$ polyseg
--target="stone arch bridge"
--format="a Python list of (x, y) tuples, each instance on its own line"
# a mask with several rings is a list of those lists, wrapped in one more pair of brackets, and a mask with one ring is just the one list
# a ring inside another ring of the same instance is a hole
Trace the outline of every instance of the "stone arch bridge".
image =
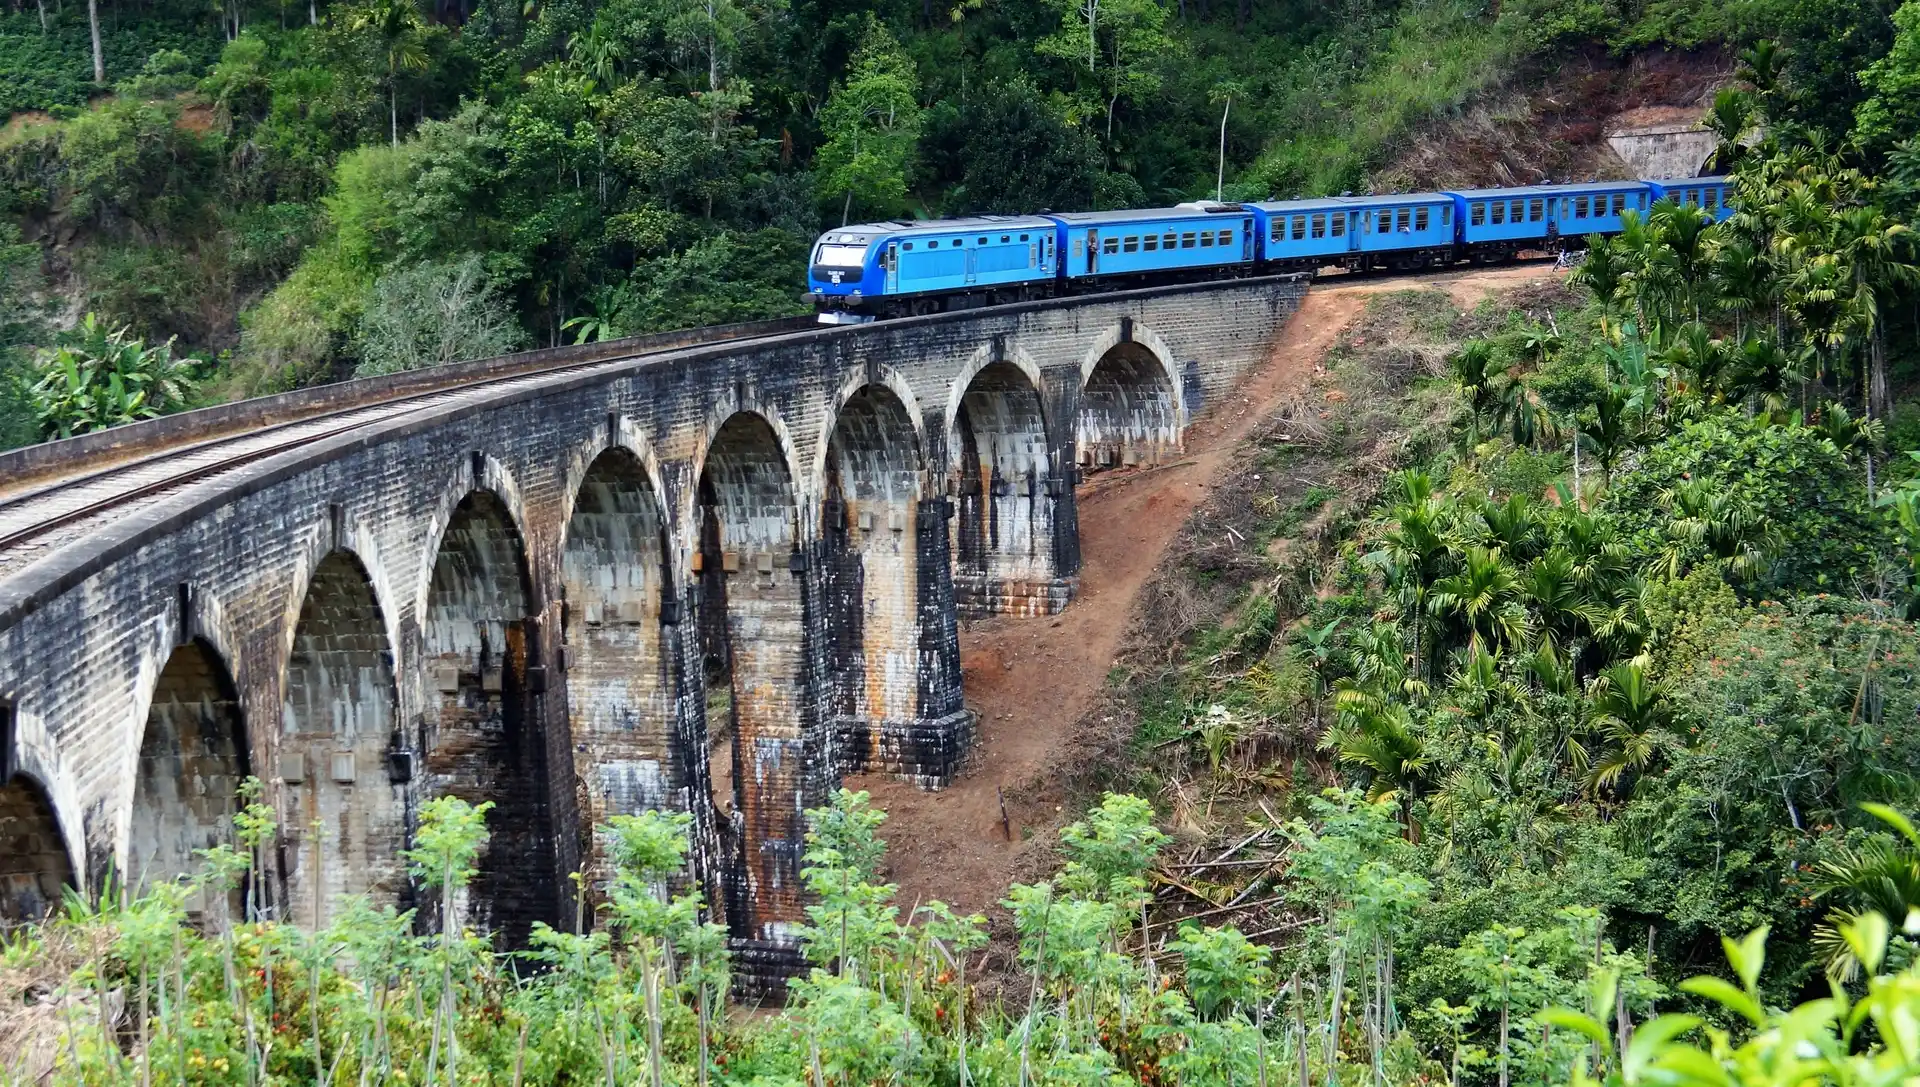
[(742, 974), (774, 981), (795, 965), (804, 812), (853, 768), (885, 770), (937, 788), (955, 772), (971, 736), (958, 662), (958, 617), (1054, 613), (1072, 599), (1080, 563), (1073, 490), (1080, 468), (1152, 462), (1179, 448), (1184, 427), (1268, 353), (1307, 285), (1287, 276), (1069, 299), (843, 328), (806, 327), (713, 342), (641, 341), (553, 351), (213, 408), (0, 456), (0, 919), (36, 915), (68, 884), (95, 892), (117, 873), (135, 885), (191, 872), (196, 850), (228, 839), (240, 781), (260, 777), (280, 826), (253, 909), (313, 924), (345, 893), (412, 906), (403, 850), (422, 801), (441, 793), (494, 802), (491, 839), (466, 910), (510, 941), (539, 919), (562, 926), (575, 916), (569, 874), (595, 862), (591, 827), (615, 814), (665, 807), (693, 815), (693, 873), (732, 932)]

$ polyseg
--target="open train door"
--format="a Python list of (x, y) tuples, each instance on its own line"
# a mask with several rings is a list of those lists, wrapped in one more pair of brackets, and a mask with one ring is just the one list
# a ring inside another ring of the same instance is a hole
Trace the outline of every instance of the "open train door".
[(1097, 273), (1097, 254), (1099, 246), (1098, 228), (1090, 228), (1087, 233), (1086, 240), (1087, 245), (1086, 264), (1086, 273), (1090, 275)]
[(888, 294), (898, 293), (898, 257), (899, 253), (897, 241), (888, 241), (885, 256), (885, 288)]

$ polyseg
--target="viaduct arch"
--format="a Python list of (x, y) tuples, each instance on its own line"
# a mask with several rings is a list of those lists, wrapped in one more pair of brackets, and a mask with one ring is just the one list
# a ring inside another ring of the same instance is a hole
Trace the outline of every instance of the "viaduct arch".
[[(853, 768), (889, 772), (937, 789), (958, 770), (972, 733), (959, 666), (959, 624), (965, 617), (1050, 615), (1071, 602), (1081, 567), (1073, 486), (1087, 470), (1151, 462), (1177, 451), (1186, 422), (1270, 351), (1306, 286), (1292, 276), (1050, 301), (623, 356), (539, 371), (486, 362), (483, 380), (212, 472), (33, 555), (0, 555), (0, 924), (42, 914), (67, 886), (95, 894), (112, 873), (140, 884), (190, 873), (194, 850), (227, 839), (244, 778), (258, 777), (281, 830), (256, 900), (204, 904), (312, 924), (349, 894), (403, 907), (417, 904), (401, 858), (422, 805), (442, 794), (494, 803), (491, 840), (459, 916), (423, 922), (481, 924), (513, 943), (537, 920), (566, 928), (575, 916), (570, 872), (601, 873), (592, 827), (616, 815), (666, 808), (692, 816), (690, 872), (731, 932), (743, 985), (774, 986), (798, 967), (804, 816)], [(115, 441), (160, 444), (196, 434), (194, 418), (136, 423)], [(14, 464), (56, 465), (80, 441), (0, 458), (0, 481)], [(276, 419), (273, 399), (211, 410), (238, 422)], [(96, 467), (74, 452), (71, 474)]]

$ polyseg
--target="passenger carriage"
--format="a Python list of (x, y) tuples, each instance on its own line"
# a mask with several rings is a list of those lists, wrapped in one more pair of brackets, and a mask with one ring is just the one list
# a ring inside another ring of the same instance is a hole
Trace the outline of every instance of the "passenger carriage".
[(1728, 201), (1730, 183), (1727, 177), (1697, 177), (1693, 178), (1648, 182), (1648, 186), (1655, 194), (1655, 199), (1672, 199), (1677, 204), (1702, 208), (1717, 221), (1723, 220), (1732, 214)]
[(1451, 263), (1454, 235), (1452, 203), (1440, 194), (1385, 194), (1252, 204), (1267, 218), (1264, 260), (1272, 267), (1313, 269), (1334, 263), (1356, 271), (1378, 268), (1409, 269)]
[(1061, 277), (1069, 289), (1085, 289), (1098, 285), (1162, 282), (1184, 278), (1207, 278), (1251, 269), (1255, 262), (1255, 215), (1243, 205), (1198, 201), (1169, 208), (1126, 211), (1054, 213), (1044, 216), (1056, 224), (1056, 246), (1061, 259)]
[(1630, 209), (1644, 217), (1651, 198), (1652, 186), (1638, 180), (1452, 191), (1444, 194), (1453, 201), (1460, 225), (1458, 241), (1464, 258), (1486, 261), (1508, 259), (1527, 249), (1546, 251), (1579, 246), (1586, 235), (1618, 233), (1623, 227), (1623, 214)]

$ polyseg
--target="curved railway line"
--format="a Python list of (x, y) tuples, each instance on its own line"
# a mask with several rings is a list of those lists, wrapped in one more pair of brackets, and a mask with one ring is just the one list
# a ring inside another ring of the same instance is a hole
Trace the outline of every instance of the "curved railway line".
[[(339, 436), (362, 427), (439, 406), (479, 389), (501, 389), (558, 375), (701, 346), (749, 344), (822, 328), (810, 316), (696, 330), (660, 342), (610, 341), (599, 351), (568, 352), (561, 362), (531, 358), (523, 366), (497, 365), (476, 374), (470, 364), (457, 364), (437, 374), (421, 371), (413, 386), (388, 394), (374, 392), (341, 406), (320, 406), (271, 423), (215, 435), (167, 441), (116, 459), (113, 455), (76, 457), (70, 471), (41, 471), (40, 477), (9, 492), (8, 481), (0, 479), (0, 581), (8, 578), (60, 546), (72, 543), (119, 512), (136, 513), (147, 501), (278, 454)], [(1338, 286), (1366, 273), (1345, 272), (1325, 277), (1326, 286)], [(1414, 281), (1458, 269), (1441, 269), (1393, 275)], [(1553, 257), (1520, 258), (1512, 263), (1540, 263)]]
[(456, 368), (425, 387), (334, 408), (323, 408), (270, 424), (196, 440), (170, 442), (97, 468), (81, 460), (75, 472), (50, 475), (43, 481), (10, 495), (0, 481), (0, 580), (47, 554), (51, 545), (68, 542), (117, 510), (134, 511), (149, 500), (281, 453), (323, 441), (371, 424), (439, 406), (479, 389), (497, 389), (659, 354), (718, 344), (743, 345), (819, 328), (809, 316), (702, 330), (656, 348), (613, 340), (605, 350), (556, 362), (475, 375)]

